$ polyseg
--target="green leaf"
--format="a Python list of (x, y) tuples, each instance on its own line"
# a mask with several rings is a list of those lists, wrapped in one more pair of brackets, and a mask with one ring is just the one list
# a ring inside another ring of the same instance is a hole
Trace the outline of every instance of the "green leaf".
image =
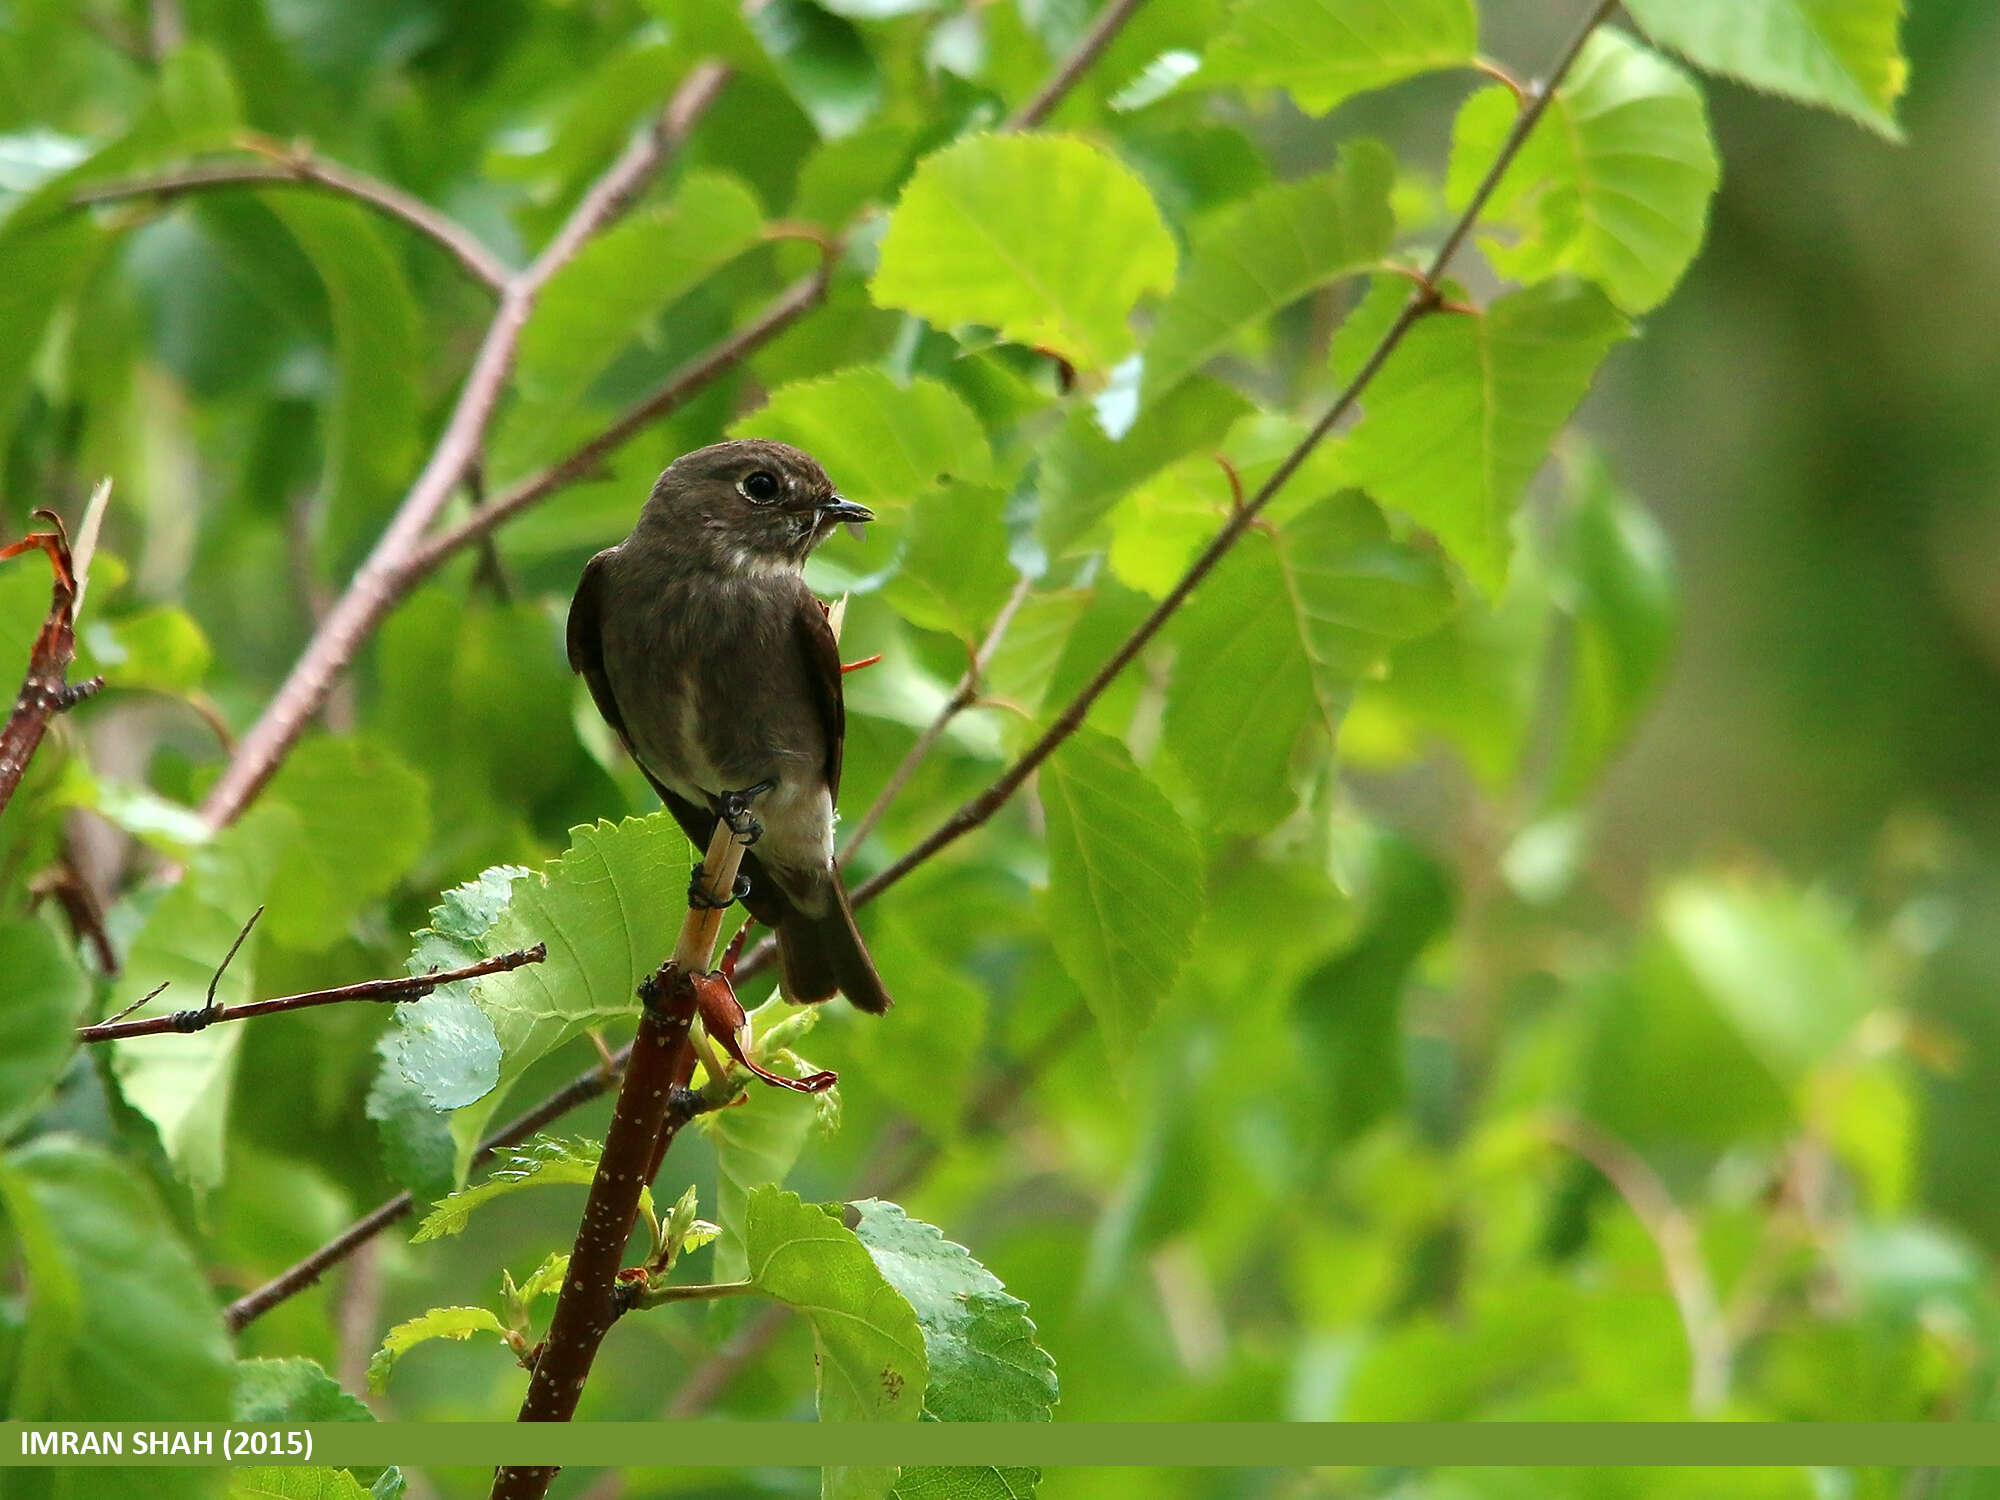
[[(1567, 271), (1599, 283), (1619, 307), (1636, 315), (1664, 301), (1700, 248), (1720, 171), (1700, 91), (1679, 69), (1615, 32), (1600, 31), (1591, 38), (1530, 137), (1503, 177), (1482, 215), (1482, 224), (1508, 230), (1512, 245), (1484, 236), (1481, 247), (1502, 275), (1529, 284)], [(1519, 111), (1512, 91), (1497, 87), (1472, 96), (1459, 111), (1446, 192), (1453, 210), (1464, 210), (1502, 149)]]
[(1039, 1468), (1003, 1468), (991, 1466), (912, 1466), (901, 1469), (892, 1492), (895, 1500), (1032, 1500), (1041, 1477)]
[[(85, 284), (110, 238), (82, 217), (29, 233), (0, 233), (0, 326), (8, 335), (0, 343), (0, 443), (11, 437), (17, 409), (29, 386), (35, 360), (51, 320)], [(67, 183), (69, 173), (57, 180)]]
[(346, 1470), (319, 1466), (270, 1466), (231, 1469), (228, 1492), (229, 1500), (369, 1500), (370, 1491)]
[(486, 1122), (523, 1070), (587, 1029), (636, 1012), (635, 988), (671, 951), (691, 862), (687, 842), (668, 812), (572, 828), (570, 850), (537, 873), (502, 867), (453, 892), (418, 939), (411, 973), (545, 943), (547, 961), (440, 990), (429, 998), (397, 1009), (404, 1033), (400, 1064), (437, 1107), (456, 1107), (452, 1126), (461, 1177)]
[[(413, 1244), (463, 1232), (473, 1212), (500, 1198), (529, 1187), (556, 1185), (588, 1185), (594, 1178), (602, 1151), (602, 1142), (539, 1137), (525, 1147), (503, 1151), (500, 1164), (486, 1178), (436, 1203), (412, 1237)], [(650, 1189), (642, 1186), (640, 1196), (643, 1212), (650, 1217), (652, 1201)]]
[(1009, 536), (1003, 518), (1007, 502), (1004, 492), (991, 486), (955, 484), (929, 495), (915, 510), (903, 551), (883, 595), (907, 621), (923, 628), (947, 632), (970, 644), (980, 642), (1019, 577), (1008, 557)]
[(111, 621), (93, 619), (85, 621), (80, 631), (79, 669), (104, 676), (107, 687), (133, 688), (178, 694), (190, 693), (201, 685), (211, 665), (212, 653), (205, 635), (185, 610), (160, 605)]
[(65, 762), (55, 797), (65, 805), (90, 810), (117, 828), (174, 859), (184, 858), (189, 851), (212, 842), (215, 833), (195, 809), (160, 796), (146, 787), (93, 773), (79, 757)]
[[(382, 696), (369, 726), (429, 778), (437, 840), (423, 867), (439, 886), (486, 865), (516, 862), (545, 845), (529, 831), (531, 822), (559, 828), (577, 820), (573, 798), (581, 756), (573, 714), (577, 683), (565, 660), (561, 625), (541, 599), (501, 607), (466, 598), (464, 590), (437, 586), (420, 591), (384, 622), (378, 647)], [(644, 491), (643, 484), (627, 497), (626, 527)]]
[(795, 445), (819, 458), (841, 493), (882, 513), (896, 512), (954, 479), (982, 482), (990, 477), (992, 464), (986, 434), (965, 401), (941, 381), (921, 376), (902, 386), (877, 367), (857, 367), (780, 387), (765, 406), (731, 424), (730, 436), (774, 438)]
[(1348, 476), (1386, 506), (1401, 511), (1432, 531), (1483, 590), (1497, 594), (1506, 577), (1514, 509), (1609, 348), (1629, 332), (1625, 321), (1596, 288), (1571, 282), (1551, 282), (1501, 297), (1483, 315), (1433, 315), (1412, 329), (1364, 395), (1364, 415), (1342, 447)]
[(1844, 113), (1893, 140), (1902, 139), (1893, 108), (1907, 85), (1908, 65), (1897, 40), (1904, 0), (1633, 0), (1629, 12), (1655, 41), (1680, 53), (1699, 66), (1766, 90)]
[(1266, 188), (1217, 215), (1197, 233), (1191, 259), (1164, 306), (1146, 351), (1140, 399), (1154, 402), (1240, 335), (1320, 285), (1371, 269), (1388, 250), (1395, 227), (1389, 200), (1396, 164), (1388, 150), (1374, 141), (1355, 141), (1343, 148), (1340, 164), (1334, 171)]
[(4, 1141), (32, 1117), (64, 1069), (77, 1045), (74, 1034), (90, 995), (90, 983), (52, 928), (33, 918), (0, 922), (0, 975), (5, 975), (5, 1002), (0, 1004), (0, 1141)]
[[(433, 1201), (449, 1194), (456, 1185), (456, 1146), (447, 1116), (431, 1106), (420, 1086), (405, 1075), (400, 1060), (403, 1032), (394, 1027), (378, 1038), (374, 1053), (380, 1060), (364, 1104), (366, 1117), (376, 1122), (383, 1167), (391, 1180), (407, 1190), (419, 1201)], [(497, 1046), (483, 1017), (466, 1001), (482, 1028), (480, 1040), (488, 1052), (491, 1065), (497, 1068)]]
[(717, 1177), (715, 1215), (720, 1231), (713, 1253), (713, 1278), (722, 1282), (748, 1277), (748, 1222), (750, 1206), (758, 1191), (782, 1186), (801, 1154), (819, 1116), (813, 1098), (789, 1091), (759, 1088), (744, 1106), (714, 1111), (698, 1117), (699, 1126), (715, 1150)]
[(478, 1333), (491, 1332), (505, 1340), (509, 1331), (491, 1310), (481, 1307), (454, 1306), (434, 1308), (389, 1330), (381, 1346), (370, 1360), (366, 1378), (370, 1391), (379, 1395), (385, 1390), (397, 1361), (412, 1348), (422, 1343), (440, 1338), (463, 1341)]
[(877, 304), (906, 310), (942, 326), (987, 325), (1011, 341), (1045, 349), (1088, 371), (1108, 371), (1134, 346), (1126, 320), (1142, 295), (1169, 289), (1175, 268), (1175, 247), (1143, 182), (1104, 149), (1071, 137), (973, 135), (929, 156), (917, 166), (891, 216), (871, 290)]
[[(558, 1295), (567, 1273), (571, 1257), (568, 1252), (555, 1251), (550, 1253), (514, 1291), (514, 1296), (524, 1314), (531, 1312), (536, 1301), (542, 1297)], [(649, 1192), (641, 1202), (649, 1202)]]
[(976, 1072), (987, 1034), (989, 1005), (986, 988), (938, 950), (951, 936), (930, 930), (930, 925), (889, 911), (874, 914), (867, 941), (882, 973), (895, 975), (907, 991), (925, 996), (925, 1005), (915, 1008), (895, 1027), (877, 1026), (863, 1018), (830, 1017), (814, 1038), (814, 1058), (840, 1071), (843, 1095), (862, 1089), (868, 1102), (856, 1105), (857, 1118), (865, 1118), (871, 1105), (907, 1112), (933, 1141), (944, 1143), (958, 1138), (967, 1101), (976, 1091)]
[(234, 1367), (230, 1416), (232, 1421), (273, 1423), (372, 1422), (376, 1417), (364, 1404), (348, 1392), (314, 1360), (296, 1357), (279, 1359), (238, 1359)]
[(288, 805), (298, 816), (303, 835), (289, 845), (279, 866), (265, 920), (273, 937), (288, 946), (312, 952), (329, 946), (343, 936), (368, 903), (389, 893), (422, 853), (431, 836), (427, 782), (379, 739), (316, 737), (296, 746), (269, 785), (264, 798)]
[(1585, 1066), (1580, 1109), (1609, 1133), (1641, 1152), (1683, 1160), (1692, 1149), (1712, 1156), (1756, 1143), (1783, 1140), (1797, 1127), (1792, 1107), (1777, 1079), (1728, 1020), (1672, 945), (1650, 933), (1630, 962), (1616, 971), (1584, 981), (1580, 987), (1597, 1021)]
[[(1233, 512), (1239, 492), (1246, 497), (1256, 493), (1301, 442), (1308, 429), (1302, 420), (1272, 412), (1249, 412), (1233, 423), (1214, 452), (1189, 455), (1152, 475), (1127, 492), (1110, 511), (1108, 563), (1118, 579), (1158, 599), (1170, 592), (1199, 552), (1211, 542)], [(1345, 486), (1336, 448), (1321, 444), (1302, 461), (1263, 514), (1268, 521), (1284, 520)]]
[[(155, 904), (126, 953), (124, 974), (113, 990), (109, 1010), (115, 1012), (165, 981), (172, 987), (133, 1014), (137, 1018), (202, 1006), (216, 970), (252, 913), (270, 897), (274, 875), (299, 835), (299, 821), (289, 808), (275, 802), (257, 806), (210, 844), (190, 852), (185, 876)], [(218, 1025), (190, 1035), (170, 1033), (114, 1041), (114, 1064), (126, 1101), (153, 1121), (170, 1161), (199, 1192), (219, 1186), (224, 1173), (224, 1138), (244, 1026)], [(260, 938), (254, 931), (222, 976), (214, 997), (219, 1005), (243, 1004), (251, 998)]]
[(1254, 531), (1244, 537), (1205, 582), (1175, 622), (1172, 633), (1178, 648), (1166, 719), (1166, 743), (1193, 783), (1206, 815), (1230, 829), (1261, 833), (1280, 821), (1297, 802), (1291, 779), (1293, 756), (1302, 731), (1317, 711), (1334, 730), (1345, 702), (1318, 698), (1280, 551), (1271, 537)]
[(1122, 743), (1086, 728), (1072, 735), (1044, 766), (1040, 778), (1041, 800), (1047, 815), (1050, 881), (1046, 912), (1051, 939), (1063, 964), (1081, 989), (1114, 1054), (1127, 1054), (1162, 999), (1171, 992), (1202, 911), (1201, 861), (1196, 841), (1164, 795), (1139, 771)]
[(1645, 508), (1617, 488), (1597, 454), (1584, 451), (1569, 463), (1569, 506), (1557, 559), (1559, 598), (1572, 620), (1568, 694), (1561, 750), (1548, 791), (1559, 802), (1581, 797), (1626, 738), (1660, 682), (1674, 638), (1677, 612), (1672, 558), (1666, 538)]
[(1775, 1076), (1793, 1084), (1834, 1053), (1866, 1014), (1886, 1000), (1850, 930), (1848, 918), (1821, 892), (1799, 890), (1775, 879), (1741, 878), (1686, 879), (1672, 887), (1660, 902), (1662, 927), (1708, 996)]
[(693, 287), (759, 241), (763, 219), (755, 195), (734, 177), (708, 172), (690, 173), (666, 205), (640, 209), (588, 243), (544, 288), (522, 333), (515, 384), (516, 400), (501, 421), (495, 442), (499, 470), (510, 472), (556, 456), (568, 419), (590, 396), (592, 387), (633, 340), (646, 335), (656, 317)]
[(1477, 18), (1472, 0), (1250, 0), (1235, 13), (1230, 26), (1209, 49), (1196, 82), (1285, 88), (1307, 114), (1322, 115), (1349, 97), (1428, 72), (1465, 66), (1475, 59), (1478, 43)]
[(0, 1164), (0, 1199), (23, 1257), (29, 1291), (27, 1320), (8, 1414), (18, 1420), (75, 1421), (226, 1420), (230, 1408), (231, 1351), (205, 1276), (151, 1191), (131, 1168), (84, 1141), (50, 1134), (10, 1154)]
[(408, 484), (416, 462), (424, 409), (419, 313), (399, 260), (368, 213), (357, 205), (315, 193), (273, 192), (260, 195), (265, 206), (287, 227), (319, 275), (328, 301), (338, 374), (327, 419), (321, 492), (337, 536), (364, 536)]
[(1324, 750), (1331, 750), (1356, 683), (1380, 668), (1394, 646), (1432, 631), (1451, 614), (1455, 601), (1449, 580), (1435, 558), (1392, 539), (1379, 510), (1363, 496), (1351, 491), (1318, 502), (1274, 532), (1259, 531), (1243, 538), (1175, 623), (1174, 636), (1180, 648), (1165, 721), (1168, 743), (1192, 779), (1208, 816), (1216, 825), (1260, 833), (1284, 817), (1293, 807), (1292, 761), (1301, 730), (1312, 722)]
[(747, 12), (746, 19), (791, 95), (808, 114), (823, 137), (836, 138), (857, 130), (880, 105), (883, 85), (877, 66), (858, 27), (808, 0), (771, 0)]
[(1505, 591), (1497, 600), (1471, 599), (1438, 630), (1395, 650), (1386, 677), (1371, 678), (1360, 686), (1342, 733), (1348, 755), (1362, 754), (1397, 762), (1421, 756), (1434, 738), (1455, 749), (1492, 796), (1517, 783), (1539, 697), (1554, 613), (1545, 578), (1539, 566), (1515, 566)]
[(1218, 447), (1235, 422), (1251, 410), (1249, 404), (1231, 388), (1198, 375), (1181, 382), (1155, 405), (1142, 410), (1130, 429), (1115, 441), (1107, 435), (1088, 406), (1075, 405), (1041, 455), (1039, 474), (1039, 535), (1050, 553), (1061, 554), (1080, 542), (1131, 487), (1183, 456)]
[[(398, 1037), (391, 1061), (431, 1110), (448, 1110), (470, 1104), (491, 1092), (498, 1080), (501, 1051), (492, 1021), (472, 998), (485, 979), (444, 984), (423, 999), (397, 1006)], [(531, 873), (520, 866), (498, 866), (447, 892), (431, 913), (432, 925), (415, 933), (415, 948), (405, 967), (412, 973), (464, 968), (489, 955), (484, 937), (505, 910), (515, 882)], [(384, 1109), (393, 1109), (401, 1091), (390, 1087), (384, 1094)]]
[(1001, 1282), (963, 1247), (947, 1239), (934, 1226), (909, 1218), (898, 1205), (872, 1198), (853, 1203), (861, 1218), (856, 1233), (885, 1277), (909, 1303), (922, 1330), (930, 1375), (924, 1401), (926, 1415), (942, 1421), (1011, 1422), (1048, 1420), (1059, 1395), (1054, 1362), (1038, 1342), (1026, 1303), (1007, 1293)]
[[(799, 1310), (813, 1326), (818, 1377), (818, 1410), (821, 1421), (916, 1421), (922, 1411), (929, 1375), (924, 1337), (912, 1306), (886, 1278), (860, 1240), (820, 1206), (803, 1203), (795, 1194), (764, 1186), (750, 1196), (746, 1224), (748, 1276), (760, 1291)], [(823, 1470), (823, 1494), (842, 1498), (885, 1494), (894, 1470)]]
[(867, 205), (884, 201), (901, 176), (914, 149), (915, 134), (908, 124), (878, 122), (847, 137), (822, 144), (800, 165), (797, 189), (788, 216), (807, 223), (832, 226), (847, 224)]
[(1314, 1101), (1332, 1144), (1349, 1142), (1403, 1103), (1405, 1084), (1403, 1055), (1402, 1000), (1409, 978), (1425, 948), (1451, 921), (1453, 899), (1449, 881), (1436, 863), (1403, 839), (1387, 836), (1378, 841), (1368, 923), (1341, 953), (1305, 977), (1292, 1001), (1300, 1040), (1315, 1080)]

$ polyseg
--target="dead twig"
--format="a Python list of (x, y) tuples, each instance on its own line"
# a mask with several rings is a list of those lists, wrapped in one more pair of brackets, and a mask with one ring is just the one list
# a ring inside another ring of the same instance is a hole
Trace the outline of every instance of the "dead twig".
[[(214, 984), (219, 982), (222, 970), (218, 969), (207, 1006), (128, 1022), (121, 1018), (161, 992), (162, 986), (116, 1017), (77, 1030), (78, 1041), (92, 1043), (173, 1032), (186, 1034), (222, 1022), (245, 1020), (283, 1012), (349, 1002), (401, 1003), (426, 997), (441, 985), (475, 979), (545, 961), (546, 945), (538, 944), (455, 969), (404, 977), (379, 979), (230, 1006), (216, 1006), (213, 1002)], [(233, 947), (221, 966), (225, 968), (237, 949)], [(248, 934), (247, 926), (236, 945)]]
[(65, 711), (101, 689), (103, 682), (98, 676), (74, 686), (67, 681), (67, 671), (75, 657), (74, 612), (81, 591), (67, 535), (59, 517), (52, 511), (38, 509), (33, 514), (53, 526), (51, 531), (34, 533), (0, 550), (0, 561), (39, 549), (50, 559), (53, 575), (50, 609), (32, 645), (27, 671), (10, 716), (0, 734), (0, 812), (4, 812), (55, 715)]

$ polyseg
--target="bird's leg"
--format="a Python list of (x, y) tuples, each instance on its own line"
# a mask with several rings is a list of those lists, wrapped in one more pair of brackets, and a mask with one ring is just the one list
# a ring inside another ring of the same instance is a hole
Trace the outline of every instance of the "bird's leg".
[(724, 791), (715, 798), (714, 810), (746, 847), (755, 844), (762, 834), (763, 826), (750, 810), (755, 798), (772, 790), (776, 784), (775, 780), (768, 778), (750, 787), (739, 791)]

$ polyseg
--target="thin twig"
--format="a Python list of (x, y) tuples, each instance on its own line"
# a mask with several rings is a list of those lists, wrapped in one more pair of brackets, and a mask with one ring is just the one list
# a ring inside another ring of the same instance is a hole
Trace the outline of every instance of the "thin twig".
[(1417, 323), (1439, 309), (1438, 285), (1491, 195), (1554, 97), (1554, 91), (1592, 34), (1617, 7), (1618, 0), (1599, 0), (1560, 54), (1547, 83), (1534, 89), (1481, 183), (1433, 257), (1423, 281), (1347, 386), (1244, 506), (1236, 511), (1173, 587), (1082, 688), (1047, 730), (984, 791), (966, 802), (925, 839), (853, 892), (856, 904), (884, 890), (968, 832), (984, 824), (1082, 723), (1098, 698), (1152, 639), (1229, 551), (1317, 447), (1352, 410), (1360, 396)]
[(151, 49), (155, 63), (162, 63), (183, 44), (186, 34), (186, 26), (179, 0), (150, 0), (149, 11)]
[[(694, 1098), (688, 1089), (696, 1059), (693, 1030), (698, 1002), (697, 981), (712, 965), (724, 907), (694, 900), (695, 889), (722, 894), (733, 887), (746, 843), (719, 819), (695, 882), (674, 954), (641, 987), (641, 1015), (598, 1163), (547, 1334), (535, 1358), (517, 1421), (569, 1421), (576, 1410), (600, 1345), (614, 1322), (651, 1290), (643, 1279), (622, 1284), (617, 1277), (638, 1212), (640, 1196), (681, 1125), (694, 1115)], [(495, 1470), (492, 1500), (540, 1500), (558, 1470), (547, 1466), (501, 1466)]]
[(87, 943), (96, 954), (100, 971), (107, 977), (117, 978), (120, 968), (118, 955), (107, 931), (102, 903), (97, 893), (77, 866), (65, 837), (58, 862), (28, 882), (31, 909), (45, 899), (53, 899), (63, 912), (73, 935), (80, 945)]
[(222, 1008), (217, 1005), (216, 996), (222, 978), (264, 913), (265, 906), (260, 904), (245, 921), (212, 975), (206, 991), (204, 1006), (201, 1013), (213, 1020), (220, 1019)]
[(1144, 0), (1109, 0), (1079, 45), (1037, 93), (1008, 119), (1003, 128), (1009, 131), (1029, 130), (1039, 126), (1068, 94)]
[(212, 827), (228, 826), (249, 805), (298, 739), (371, 631), (408, 590), (407, 563), (480, 453), (516, 356), (520, 336), (540, 290), (588, 241), (614, 219), (655, 172), (721, 88), (728, 73), (717, 63), (696, 67), (667, 106), (589, 189), (539, 256), (507, 284), (450, 417), (426, 465), (374, 547), (202, 804), (201, 814)]
[(1702, 1253), (1697, 1231), (1651, 1166), (1622, 1142), (1584, 1119), (1553, 1115), (1542, 1122), (1547, 1137), (1589, 1163), (1613, 1186), (1656, 1246), (1690, 1351), (1690, 1408), (1698, 1416), (1713, 1413), (1727, 1397), (1732, 1359), (1730, 1330)]
[[(91, 1043), (197, 1029), (220, 1022), (244, 1020), (282, 1012), (350, 1002), (400, 1003), (424, 998), (442, 985), (509, 971), (545, 960), (546, 947), (538, 943), (532, 947), (496, 956), (456, 969), (403, 977), (386, 978), (241, 1004), (124, 1021), (116, 1018), (77, 1029), (78, 1042)], [(198, 1027), (183, 1023), (183, 1017), (206, 1017)]]
[(497, 294), (505, 291), (512, 272), (468, 227), (393, 184), (314, 155), (309, 146), (272, 143), (258, 152), (259, 159), (203, 160), (153, 174), (96, 183), (80, 188), (69, 201), (79, 206), (148, 198), (167, 200), (201, 191), (235, 187), (305, 186), (320, 189), (361, 203), (410, 228), (445, 251), (486, 288)]
[(880, 792), (852, 829), (839, 856), (844, 865), (879, 821), (951, 723), (961, 713), (976, 701), (983, 678), (1014, 618), (1033, 587), (1033, 578), (1023, 574), (999, 610), (985, 638), (973, 653), (966, 672), (891, 775)]

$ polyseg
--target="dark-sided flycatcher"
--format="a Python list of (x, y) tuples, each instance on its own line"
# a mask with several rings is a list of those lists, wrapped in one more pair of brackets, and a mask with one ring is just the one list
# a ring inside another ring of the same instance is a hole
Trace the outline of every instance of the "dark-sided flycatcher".
[(784, 993), (795, 1002), (822, 1002), (838, 990), (863, 1011), (882, 1012), (892, 1003), (858, 934), (833, 851), (833, 816), (845, 741), (842, 678), (836, 638), (801, 573), (809, 553), (841, 523), (872, 520), (871, 511), (841, 498), (817, 461), (795, 448), (772, 440), (724, 442), (684, 455), (660, 475), (629, 538), (593, 557), (584, 572), (567, 621), (569, 663), (584, 676), (600, 712), (623, 741), (699, 852), (706, 849), (719, 817), (753, 841), (735, 895), (778, 935)]

